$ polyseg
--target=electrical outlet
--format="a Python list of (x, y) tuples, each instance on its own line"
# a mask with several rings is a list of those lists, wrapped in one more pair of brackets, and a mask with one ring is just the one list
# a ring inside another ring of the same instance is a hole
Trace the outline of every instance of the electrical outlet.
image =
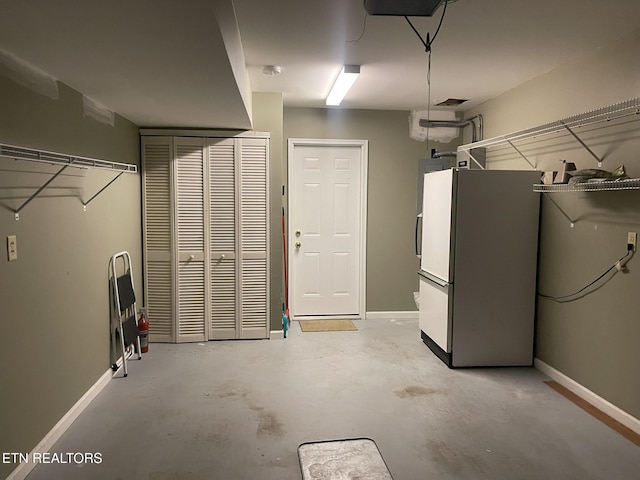
[(637, 245), (637, 233), (635, 232), (628, 232), (628, 235), (627, 244), (632, 246), (633, 251), (636, 251)]
[(8, 260), (11, 261), (17, 260), (17, 240), (15, 235), (12, 235), (7, 237), (7, 248)]

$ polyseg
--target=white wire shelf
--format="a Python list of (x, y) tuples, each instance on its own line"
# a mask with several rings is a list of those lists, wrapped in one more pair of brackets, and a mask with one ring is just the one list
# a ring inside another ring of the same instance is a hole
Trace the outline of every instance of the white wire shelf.
[(614, 191), (631, 190), (640, 190), (640, 179), (619, 179), (617, 180), (610, 180), (592, 181), (569, 184), (536, 184), (532, 187), (534, 192), (549, 193), (578, 192)]
[(99, 168), (133, 173), (137, 172), (137, 165), (89, 158), (58, 153), (34, 149), (4, 144), (0, 144), (0, 156), (10, 158), (16, 160), (21, 160), (82, 168)]
[(137, 165), (133, 164), (122, 163), (45, 151), (17, 146), (4, 144), (0, 144), (0, 157), (4, 157), (15, 160), (43, 163), (60, 166), (62, 167), (56, 172), (25, 201), (14, 212), (15, 220), (20, 220), (20, 211), (25, 207), (44, 190), (60, 175), (69, 167), (85, 169), (94, 168), (105, 169), (113, 171), (117, 173), (117, 175), (86, 201), (82, 201), (85, 212), (88, 205), (118, 179), (123, 173), (134, 173), (138, 172)]
[(523, 130), (460, 146), (457, 150), (468, 152), (473, 149), (478, 148), (489, 148), (508, 145), (509, 146), (519, 141), (564, 131), (572, 131), (571, 129), (597, 124), (610, 122), (614, 120), (637, 114), (640, 119), (640, 96), (632, 99), (598, 109), (594, 110), (528, 129)]

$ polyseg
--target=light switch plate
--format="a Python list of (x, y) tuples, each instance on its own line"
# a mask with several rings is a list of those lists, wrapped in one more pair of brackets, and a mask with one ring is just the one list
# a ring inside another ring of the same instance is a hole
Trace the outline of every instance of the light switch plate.
[(15, 235), (12, 235), (7, 237), (7, 248), (8, 260), (10, 261), (17, 260), (17, 240)]

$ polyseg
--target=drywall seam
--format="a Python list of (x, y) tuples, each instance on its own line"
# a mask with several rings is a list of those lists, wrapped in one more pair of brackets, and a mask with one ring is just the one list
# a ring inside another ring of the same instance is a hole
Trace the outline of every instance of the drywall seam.
[(24, 61), (4, 50), (0, 49), (0, 72), (15, 82), (37, 93), (55, 100), (59, 99), (59, 90), (57, 80), (52, 76)]
[(83, 102), (83, 109), (84, 115), (92, 118), (102, 123), (104, 123), (110, 126), (114, 126), (115, 121), (115, 117), (114, 112), (90, 98), (85, 95), (82, 96)]

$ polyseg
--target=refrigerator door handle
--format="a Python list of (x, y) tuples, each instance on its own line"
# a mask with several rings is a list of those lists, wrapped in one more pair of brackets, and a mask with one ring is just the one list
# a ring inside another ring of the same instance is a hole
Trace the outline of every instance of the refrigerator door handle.
[(421, 232), (421, 228), (418, 226), (422, 227), (422, 221), (423, 215), (424, 214), (420, 213), (416, 215), (415, 232), (415, 253), (418, 258), (421, 258), (421, 246), (418, 237), (419, 229)]
[(421, 269), (419, 270), (418, 271), (418, 275), (423, 278), (438, 285), (442, 287), (447, 287), (451, 285), (450, 282), (448, 282), (433, 275)]

